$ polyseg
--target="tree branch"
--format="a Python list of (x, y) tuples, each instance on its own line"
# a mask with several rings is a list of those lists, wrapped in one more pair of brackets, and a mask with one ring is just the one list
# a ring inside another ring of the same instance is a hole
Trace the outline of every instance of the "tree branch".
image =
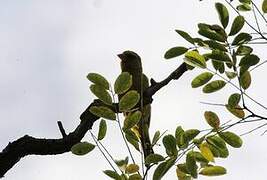
[[(9, 170), (22, 158), (29, 155), (55, 155), (65, 153), (70, 151), (71, 147), (82, 140), (82, 139), (89, 129), (91, 129), (95, 121), (100, 118), (90, 112), (89, 109), (92, 106), (98, 106), (104, 104), (99, 100), (94, 100), (88, 107), (80, 116), (81, 121), (74, 131), (66, 135), (62, 124), (58, 121), (58, 125), (63, 138), (55, 139), (36, 138), (28, 135), (26, 135), (14, 141), (9, 143), (0, 153), (0, 178), (4, 176), (8, 170)], [(167, 85), (171, 80), (176, 80), (180, 78), (187, 69), (186, 65), (184, 62), (165, 79), (160, 82), (153, 81), (151, 85), (144, 93), (144, 104), (148, 104), (152, 102), (152, 96), (163, 87)], [(108, 106), (115, 111), (118, 104), (113, 104), (113, 106)]]

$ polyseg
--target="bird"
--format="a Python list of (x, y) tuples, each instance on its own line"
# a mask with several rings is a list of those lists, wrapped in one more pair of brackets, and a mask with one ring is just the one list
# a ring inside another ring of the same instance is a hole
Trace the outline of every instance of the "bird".
[(150, 139), (149, 134), (149, 130), (151, 115), (151, 105), (149, 104), (144, 105), (144, 100), (143, 93), (146, 88), (148, 88), (149, 84), (148, 78), (147, 78), (145, 74), (143, 74), (142, 66), (142, 62), (140, 56), (136, 53), (132, 51), (125, 51), (117, 56), (120, 58), (120, 64), (122, 73), (123, 72), (127, 72), (132, 75), (132, 85), (130, 89), (126, 92), (123, 94), (119, 95), (119, 100), (121, 99), (124, 94), (131, 90), (134, 90), (138, 92), (140, 96), (140, 100), (134, 108), (135, 110), (136, 108), (142, 112), (142, 116), (140, 121), (138, 122), (137, 127), (138, 132), (141, 143), (143, 154), (144, 152), (144, 158), (154, 153), (153, 150)]

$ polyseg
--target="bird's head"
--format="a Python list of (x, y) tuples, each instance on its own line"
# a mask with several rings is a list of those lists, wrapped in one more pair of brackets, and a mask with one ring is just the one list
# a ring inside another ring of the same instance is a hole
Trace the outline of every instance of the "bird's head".
[(130, 69), (141, 68), (140, 70), (142, 70), (141, 62), (141, 60), (140, 56), (136, 53), (132, 51), (125, 51), (121, 54), (118, 54), (119, 59), (120, 57), (121, 62), (121, 66), (123, 71), (128, 71), (125, 69)]

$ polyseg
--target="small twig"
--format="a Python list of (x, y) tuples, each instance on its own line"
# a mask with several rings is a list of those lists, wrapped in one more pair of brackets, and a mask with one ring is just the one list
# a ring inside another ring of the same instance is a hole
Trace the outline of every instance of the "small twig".
[(213, 103), (205, 102), (201, 101), (200, 103), (202, 104), (216, 106), (221, 106), (225, 107), (225, 104)]
[(58, 127), (60, 131), (63, 138), (65, 138), (67, 136), (65, 130), (61, 121), (57, 121)]
[(251, 69), (250, 71), (249, 69), (250, 72), (259, 67), (266, 63), (267, 63), (267, 60), (264, 61)]
[(240, 135), (241, 136), (243, 136), (251, 133), (267, 125), (267, 123), (266, 123), (264, 124), (263, 124), (255, 128)]
[(106, 155), (100, 147), (99, 145), (99, 141), (97, 141), (97, 140), (91, 131), (92, 130), (89, 130), (90, 134), (91, 134), (92, 138), (96, 144), (101, 153), (109, 164), (114, 171), (117, 172), (117, 171), (110, 161), (107, 157)]

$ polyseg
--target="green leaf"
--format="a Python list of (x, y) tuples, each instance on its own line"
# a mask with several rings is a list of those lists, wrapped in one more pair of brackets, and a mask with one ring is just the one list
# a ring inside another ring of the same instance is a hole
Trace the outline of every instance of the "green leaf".
[(211, 111), (205, 111), (204, 116), (208, 124), (212, 127), (216, 129), (218, 129), (220, 125), (220, 121), (219, 118), (216, 113), (215, 113)]
[(262, 7), (262, 9), (263, 13), (267, 13), (267, 0), (263, 0)]
[(214, 162), (214, 157), (207, 143), (202, 143), (199, 148), (200, 150), (202, 155), (209, 161)]
[(191, 83), (192, 88), (196, 88), (201, 86), (205, 84), (212, 79), (213, 75), (213, 74), (209, 72), (206, 72), (202, 73), (193, 79)]
[(176, 140), (176, 144), (177, 144), (179, 148), (186, 148), (188, 144), (189, 143), (185, 140), (184, 131), (181, 126), (178, 126), (176, 129), (175, 134)]
[(121, 179), (120, 175), (116, 172), (111, 170), (106, 170), (104, 171), (103, 171), (106, 175), (115, 180), (121, 180)]
[(142, 176), (139, 174), (132, 174), (134, 175), (130, 175), (128, 180), (142, 180)]
[(226, 85), (225, 81), (221, 80), (216, 80), (214, 81), (213, 81), (204, 86), (203, 91), (205, 93), (212, 93), (217, 91), (221, 89)]
[(232, 43), (232, 45), (240, 45), (250, 41), (252, 38), (252, 36), (250, 34), (246, 33), (241, 33), (237, 35), (234, 39)]
[(103, 106), (94, 106), (90, 107), (89, 111), (93, 114), (99, 117), (101, 117), (112, 120), (116, 120), (116, 115), (112, 110), (107, 107)]
[(227, 52), (227, 50), (224, 44), (219, 43), (213, 40), (204, 40), (206, 41), (202, 41), (209, 46), (209, 48), (213, 49), (214, 50), (218, 50)]
[(131, 90), (129, 91), (120, 99), (119, 106), (120, 111), (128, 111), (134, 107), (139, 102), (140, 96), (138, 92), (134, 90)]
[(247, 55), (241, 58), (239, 65), (240, 66), (253, 66), (257, 64), (260, 60), (260, 58), (256, 55), (252, 54), (248, 54), (250, 55)]
[(106, 104), (111, 105), (112, 103), (112, 98), (109, 93), (108, 93), (106, 89), (103, 88), (103, 86), (95, 85), (97, 84), (92, 84), (90, 87), (91, 92), (103, 102)]
[(241, 95), (237, 93), (235, 93), (231, 95), (228, 99), (228, 105), (232, 108), (236, 107), (239, 103), (241, 98)]
[(210, 25), (206, 25), (206, 24), (201, 23), (199, 24), (198, 25), (199, 28), (198, 33), (201, 35), (212, 40), (220, 41), (221, 42), (225, 42), (226, 38), (222, 36), (222, 35), (218, 33), (214, 30), (212, 30)]
[(225, 71), (226, 76), (230, 79), (232, 79), (236, 77), (238, 75), (234, 72)]
[(71, 151), (73, 154), (81, 156), (86, 154), (92, 151), (95, 147), (96, 146), (92, 144), (87, 142), (80, 142), (76, 144), (71, 147)]
[(241, 56), (247, 55), (251, 53), (253, 50), (251, 47), (243, 45), (239, 46), (236, 52), (236, 55)]
[(237, 105), (234, 107), (232, 107), (228, 105), (226, 105), (227, 110), (237, 117), (240, 118), (240, 119), (245, 117), (245, 114), (241, 107), (238, 105)]
[(217, 176), (226, 174), (227, 172), (225, 168), (220, 166), (210, 166), (203, 168), (199, 173), (199, 174), (207, 176)]
[(217, 12), (219, 16), (220, 21), (224, 28), (226, 28), (228, 24), (229, 20), (229, 14), (227, 9), (223, 4), (219, 3), (215, 3), (215, 5)]
[(132, 145), (133, 145), (136, 150), (139, 151), (140, 151), (139, 146), (139, 140), (136, 134), (131, 130), (126, 130), (125, 133), (126, 140)]
[(158, 141), (160, 137), (160, 131), (156, 131), (152, 139), (152, 146), (154, 146)]
[(213, 50), (212, 53), (208, 54), (207, 55), (208, 58), (211, 59), (221, 62), (227, 62), (231, 63), (231, 59), (228, 54), (222, 51), (218, 50)]
[(186, 158), (186, 167), (189, 173), (193, 178), (197, 178), (197, 168), (198, 168), (197, 166), (195, 157), (193, 151), (191, 151), (187, 153)]
[(252, 9), (250, 5), (247, 3), (243, 3), (239, 5), (235, 8), (239, 11), (250, 11)]
[(151, 164), (154, 163), (152, 164), (160, 162), (165, 160), (165, 159), (162, 155), (158, 154), (151, 154), (147, 156), (145, 160), (145, 164)]
[(120, 170), (125, 171), (127, 165), (129, 160), (128, 155), (125, 159), (117, 160), (115, 160), (115, 164), (119, 167)]
[(240, 84), (243, 89), (248, 89), (251, 84), (251, 76), (249, 71), (246, 71), (241, 75), (240, 80)]
[[(218, 136), (208, 136), (206, 140), (209, 145), (210, 148), (215, 157), (220, 157), (224, 158), (228, 157), (229, 153), (228, 148), (227, 150), (226, 144), (224, 140)], [(216, 151), (216, 153), (213, 152)]]
[(220, 61), (212, 60), (212, 64), (215, 70), (219, 71), (220, 73), (224, 73), (225, 70), (224, 63)]
[(251, 0), (239, 0), (240, 3), (246, 3), (250, 4), (251, 2)]
[(165, 53), (164, 57), (165, 59), (169, 59), (180, 56), (181, 55), (187, 52), (188, 50), (189, 49), (184, 47), (178, 46), (180, 47), (174, 47), (170, 49)]
[(132, 85), (132, 75), (130, 73), (126, 72), (122, 72), (117, 78), (114, 85), (114, 89), (116, 94), (122, 94), (126, 92)]
[(101, 140), (105, 137), (107, 130), (107, 126), (106, 121), (102, 119), (100, 122), (99, 126), (98, 137), (98, 138), (96, 139)]
[(125, 171), (127, 174), (131, 174), (135, 173), (139, 171), (139, 166), (136, 164), (129, 164), (129, 166), (128, 164), (125, 170)]
[(199, 152), (194, 151), (194, 155), (197, 162), (204, 163), (208, 163), (209, 161)]
[(192, 44), (194, 44), (194, 40), (188, 33), (181, 30), (175, 30), (177, 33), (187, 41)]
[(206, 62), (204, 57), (197, 52), (195, 51), (190, 51), (186, 53), (185, 56), (185, 63), (194, 67), (206, 68)]
[(244, 17), (240, 15), (236, 17), (233, 22), (231, 28), (229, 35), (230, 36), (232, 36), (236, 34), (243, 28), (245, 21)]
[(168, 156), (172, 156), (177, 155), (178, 151), (177, 150), (176, 144), (176, 140), (174, 136), (170, 134), (165, 136), (164, 136), (162, 141), (165, 148), (166, 152)]
[(109, 88), (109, 83), (102, 75), (95, 73), (90, 73), (87, 75), (87, 79), (96, 84), (97, 85), (101, 86), (105, 89), (108, 90)]
[(243, 143), (241, 138), (237, 135), (232, 132), (227, 131), (225, 132), (220, 132), (219, 135), (226, 143), (235, 148), (240, 148), (242, 146), (242, 142)]
[(127, 118), (124, 120), (124, 124), (123, 129), (129, 129), (136, 125), (140, 120), (142, 116), (142, 115), (141, 111), (136, 111), (132, 113), (131, 112), (128, 116), (127, 114)]
[(188, 142), (195, 138), (200, 132), (198, 129), (188, 129), (190, 130), (186, 130), (184, 133), (184, 137), (187, 142)]
[(171, 158), (167, 160), (166, 161), (159, 164), (155, 170), (153, 176), (153, 180), (161, 180), (161, 179), (172, 166), (174, 165), (176, 158)]

